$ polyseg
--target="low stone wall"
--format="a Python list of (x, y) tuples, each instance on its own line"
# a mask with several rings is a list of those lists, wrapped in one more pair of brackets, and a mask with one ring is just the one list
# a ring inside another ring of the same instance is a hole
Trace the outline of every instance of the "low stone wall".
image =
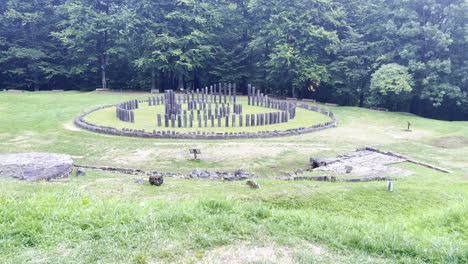
[(195, 132), (189, 132), (185, 133), (172, 130), (162, 131), (158, 131), (154, 130), (150, 132), (144, 130), (128, 129), (119, 129), (112, 127), (100, 126), (86, 121), (85, 117), (93, 112), (107, 108), (116, 106), (116, 104), (111, 105), (105, 105), (84, 113), (76, 117), (74, 121), (77, 126), (94, 132), (122, 136), (138, 137), (147, 138), (160, 138), (183, 139), (234, 139), (257, 138), (264, 138), (290, 136), (314, 132), (338, 126), (338, 121), (332, 112), (319, 107), (306, 104), (300, 104), (298, 107), (326, 115), (331, 118), (331, 121), (321, 124), (314, 125), (309, 127), (301, 127), (292, 129), (254, 132), (239, 132), (235, 133), (231, 132), (204, 132), (199, 131)]
[(146, 171), (138, 169), (124, 168), (118, 168), (97, 166), (75, 165), (76, 168), (80, 168), (84, 169), (106, 171), (108, 172), (125, 174), (143, 176), (157, 176), (170, 177), (180, 179), (199, 179), (222, 180), (229, 181), (250, 179), (267, 178), (266, 176), (260, 176), (253, 173), (249, 173), (244, 171), (240, 169), (235, 171), (233, 174), (229, 172), (212, 171), (206, 170), (202, 170), (196, 169), (187, 174), (182, 173), (166, 172), (150, 171)]

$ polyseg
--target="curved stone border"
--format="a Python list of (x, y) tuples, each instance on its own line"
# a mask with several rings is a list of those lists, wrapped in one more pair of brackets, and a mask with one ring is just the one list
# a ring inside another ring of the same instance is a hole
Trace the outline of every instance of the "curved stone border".
[(314, 132), (338, 126), (338, 121), (332, 112), (317, 106), (313, 106), (306, 104), (301, 104), (297, 106), (307, 110), (317, 112), (326, 115), (332, 119), (332, 121), (307, 127), (302, 127), (285, 130), (264, 131), (256, 132), (240, 132), (236, 133), (230, 132), (199, 132), (201, 131), (187, 133), (170, 130), (164, 131), (158, 131), (148, 132), (144, 130), (128, 129), (118, 129), (113, 127), (101, 126), (87, 122), (84, 118), (93, 112), (107, 108), (116, 106), (118, 104), (112, 104), (99, 107), (84, 113), (76, 117), (74, 121), (77, 126), (94, 132), (122, 136), (138, 137), (147, 138), (159, 138), (182, 139), (234, 139), (257, 138), (267, 138), (274, 137), (291, 136)]

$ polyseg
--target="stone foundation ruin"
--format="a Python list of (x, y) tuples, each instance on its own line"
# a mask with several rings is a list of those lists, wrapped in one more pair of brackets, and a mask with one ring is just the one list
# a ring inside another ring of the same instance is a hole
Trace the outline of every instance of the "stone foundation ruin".
[[(151, 96), (146, 100), (132, 100), (113, 105), (104, 106), (83, 114), (75, 118), (75, 125), (96, 132), (116, 135), (152, 138), (198, 139), (263, 138), (294, 135), (313, 132), (337, 126), (338, 122), (333, 113), (317, 106), (302, 103), (272, 99), (253, 86), (248, 85), (247, 105), (277, 110), (272, 112), (249, 114), (244, 113), (242, 104), (238, 102), (236, 84), (219, 84), (178, 95), (173, 90), (167, 90), (163, 96)], [(105, 108), (114, 107), (116, 116), (120, 121), (135, 123), (139, 120), (135, 114), (134, 110), (147, 103), (149, 107), (154, 106), (164, 105), (164, 114), (155, 114), (154, 122), (157, 126), (169, 130), (157, 130), (149, 131), (124, 128), (120, 129), (109, 127), (101, 126), (87, 122), (84, 118), (91, 113)], [(257, 127), (289, 122), (295, 118), (297, 107), (327, 115), (332, 120), (323, 124), (319, 124), (308, 127), (301, 127), (292, 129), (254, 132), (208, 132), (204, 131), (190, 132), (180, 132), (170, 128), (176, 128), (239, 127)]]

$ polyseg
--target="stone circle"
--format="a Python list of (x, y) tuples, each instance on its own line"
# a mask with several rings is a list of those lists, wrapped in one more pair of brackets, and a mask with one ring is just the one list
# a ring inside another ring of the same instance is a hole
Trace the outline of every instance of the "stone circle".
[[(247, 105), (269, 109), (266, 113), (243, 113), (244, 105), (239, 102), (235, 84), (220, 83), (205, 88), (178, 94), (171, 90), (166, 90), (164, 95), (150, 97), (146, 100), (131, 100), (112, 105), (103, 106), (78, 116), (74, 121), (78, 126), (95, 132), (126, 136), (154, 138), (210, 139), (247, 138), (262, 138), (295, 135), (317, 131), (337, 126), (338, 122), (333, 113), (322, 108), (304, 103), (299, 104), (295, 101), (286, 101), (272, 98), (262, 93), (253, 86), (248, 84)], [(85, 120), (86, 116), (96, 111), (115, 106), (115, 117), (121, 121), (131, 123), (138, 123), (138, 117), (135, 111), (140, 108), (144, 103), (149, 107), (164, 106), (164, 114), (155, 114), (153, 118), (158, 130), (149, 131), (125, 128), (121, 129), (93, 124)], [(241, 129), (245, 127), (266, 127), (272, 125), (288, 122), (295, 119), (297, 107), (320, 113), (329, 117), (331, 121), (323, 124), (319, 124), (308, 127), (302, 127), (284, 130), (280, 130), (252, 132), (205, 132), (202, 128), (229, 128), (236, 127)], [(181, 132), (176, 130), (180, 128), (200, 128), (198, 132)]]

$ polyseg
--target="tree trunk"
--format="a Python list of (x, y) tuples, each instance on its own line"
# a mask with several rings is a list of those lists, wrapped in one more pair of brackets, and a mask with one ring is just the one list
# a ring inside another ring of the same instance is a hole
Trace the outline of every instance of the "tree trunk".
[(104, 54), (101, 54), (100, 56), (100, 60), (101, 76), (101, 80), (102, 88), (106, 89), (107, 88), (106, 73), (106, 58)]
[(34, 73), (33, 72), (34, 78), (33, 76), (34, 81), (33, 85), (34, 91), (39, 91), (39, 80), (38, 75), (36, 69)]
[(364, 105), (364, 98), (365, 100), (364, 93), (366, 83), (365, 85), (365, 83), (361, 85), (361, 88), (359, 96), (359, 107), (363, 107)]
[(178, 81), (177, 90), (185, 89), (184, 88), (184, 77), (182, 73), (180, 73), (178, 77)]
[(293, 84), (291, 85), (292, 97), (294, 98), (298, 98), (298, 90)]
[(151, 90), (157, 89), (156, 88), (156, 73), (154, 68), (152, 68), (151, 73)]

